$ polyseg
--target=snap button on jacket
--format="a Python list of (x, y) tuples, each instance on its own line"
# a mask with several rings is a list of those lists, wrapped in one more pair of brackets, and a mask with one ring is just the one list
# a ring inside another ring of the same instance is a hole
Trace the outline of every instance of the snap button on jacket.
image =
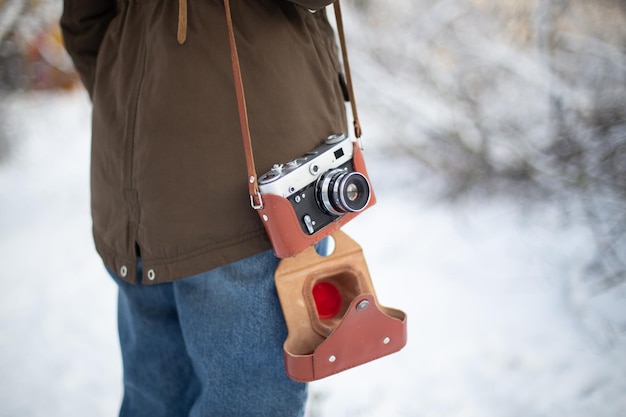
[[(93, 231), (96, 248), (110, 271), (125, 271), (123, 279), (135, 283), (137, 258), (140, 253), (145, 271), (153, 271), (141, 279), (146, 284), (160, 283), (191, 276), (272, 248), (260, 221), (249, 202), (246, 169), (230, 60), (228, 34), (222, 0), (169, 0), (66, 0), (61, 22), (65, 44), (93, 101), (91, 184)], [(313, 14), (308, 9), (319, 9), (331, 1), (238, 0), (231, 3), (256, 163), (259, 176), (276, 163), (286, 162), (318, 146), (328, 135), (347, 131), (335, 37), (323, 9)]]

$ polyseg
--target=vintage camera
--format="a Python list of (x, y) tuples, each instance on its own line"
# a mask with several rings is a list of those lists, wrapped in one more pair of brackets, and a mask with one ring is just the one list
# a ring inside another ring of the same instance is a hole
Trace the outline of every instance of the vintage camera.
[(260, 194), (273, 194), (283, 197), (289, 201), (295, 212), (304, 233), (312, 235), (345, 214), (359, 212), (367, 208), (371, 195), (370, 183), (364, 175), (354, 169), (353, 161), (354, 145), (345, 134), (335, 134), (328, 137), (322, 145), (300, 157), (283, 164), (275, 164), (271, 170), (258, 178)]

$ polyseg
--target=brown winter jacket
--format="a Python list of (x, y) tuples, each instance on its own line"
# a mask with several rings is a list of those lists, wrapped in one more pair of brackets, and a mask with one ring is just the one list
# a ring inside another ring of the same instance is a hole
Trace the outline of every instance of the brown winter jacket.
[[(138, 253), (144, 265), (143, 283), (162, 283), (194, 275), (272, 248), (257, 215), (250, 206), (245, 161), (232, 74), (223, 0), (187, 0), (186, 42), (178, 43), (179, 0), (66, 0), (61, 21), (65, 44), (93, 100), (91, 187), (93, 230), (96, 248), (108, 268), (129, 282), (135, 282)], [(324, 10), (312, 11), (333, 2), (329, 0), (233, 0), (231, 6), (241, 64), (257, 170), (260, 176), (275, 163), (288, 161), (319, 145), (329, 134), (346, 131), (345, 109), (340, 85), (336, 43)]]

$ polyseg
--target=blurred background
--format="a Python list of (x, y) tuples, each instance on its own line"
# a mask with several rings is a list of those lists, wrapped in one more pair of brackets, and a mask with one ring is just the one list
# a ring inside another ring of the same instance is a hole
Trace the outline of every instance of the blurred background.
[[(363, 244), (382, 303), (408, 311), (410, 345), (397, 355), (312, 385), (310, 416), (553, 416), (625, 416), (626, 412), (626, 2), (619, 0), (342, 0), (350, 55), (370, 171), (379, 195), (379, 205), (347, 230)], [(58, 0), (0, 0), (0, 256), (3, 260), (0, 326), (0, 416), (110, 415), (116, 411), (121, 390), (115, 328), (115, 293), (91, 247), (88, 200), (89, 102), (64, 51), (57, 22), (63, 5)], [(64, 278), (65, 292), (44, 282), (52, 264)], [(75, 252), (86, 260), (68, 276), (63, 260)], [(37, 243), (45, 233), (52, 242), (81, 241), (81, 246), (49, 244), (39, 253)], [(57, 408), (36, 407), (29, 402), (42, 396)], [(67, 189), (58, 191), (59, 179), (66, 181)]]
[(397, 0), (353, 0), (351, 43), (362, 61), (357, 68), (361, 101), (368, 111), (384, 116), (388, 130), (377, 134), (386, 138), (382, 144), (390, 158), (408, 158), (414, 163), (416, 174), (440, 181), (442, 195), (450, 199), (504, 194), (528, 201), (551, 199), (561, 201), (566, 212), (578, 211), (595, 231), (598, 258), (588, 267), (588, 277), (598, 289), (624, 282), (626, 245), (626, 3), (620, 0), (577, 1), (573, 0), (455, 0), (433, 1)]
[(64, 50), (58, 21), (62, 8), (62, 1), (54, 0), (0, 0), (0, 95), (2, 99), (0, 103), (0, 162), (9, 156), (11, 139), (7, 120), (8, 102), (11, 96), (31, 91), (56, 91), (76, 88), (79, 81), (69, 57)]

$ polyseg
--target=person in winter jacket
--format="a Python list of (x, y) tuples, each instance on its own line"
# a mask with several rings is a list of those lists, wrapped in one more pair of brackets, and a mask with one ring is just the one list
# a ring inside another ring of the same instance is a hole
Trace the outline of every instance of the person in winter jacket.
[[(124, 371), (124, 394), (120, 416), (302, 416), (307, 386), (290, 380), (285, 374), (281, 350), (287, 332), (272, 278), (278, 263), (262, 225), (249, 200), (245, 159), (231, 66), (227, 27), (223, 0), (65, 0), (61, 21), (64, 43), (93, 102), (91, 174), (92, 215), (95, 246), (106, 267), (119, 286), (119, 333)], [(323, 8), (333, 0), (232, 0), (231, 8), (243, 76), (257, 172), (264, 173), (274, 165), (301, 155), (321, 144), (328, 135), (347, 132), (336, 40)]]

